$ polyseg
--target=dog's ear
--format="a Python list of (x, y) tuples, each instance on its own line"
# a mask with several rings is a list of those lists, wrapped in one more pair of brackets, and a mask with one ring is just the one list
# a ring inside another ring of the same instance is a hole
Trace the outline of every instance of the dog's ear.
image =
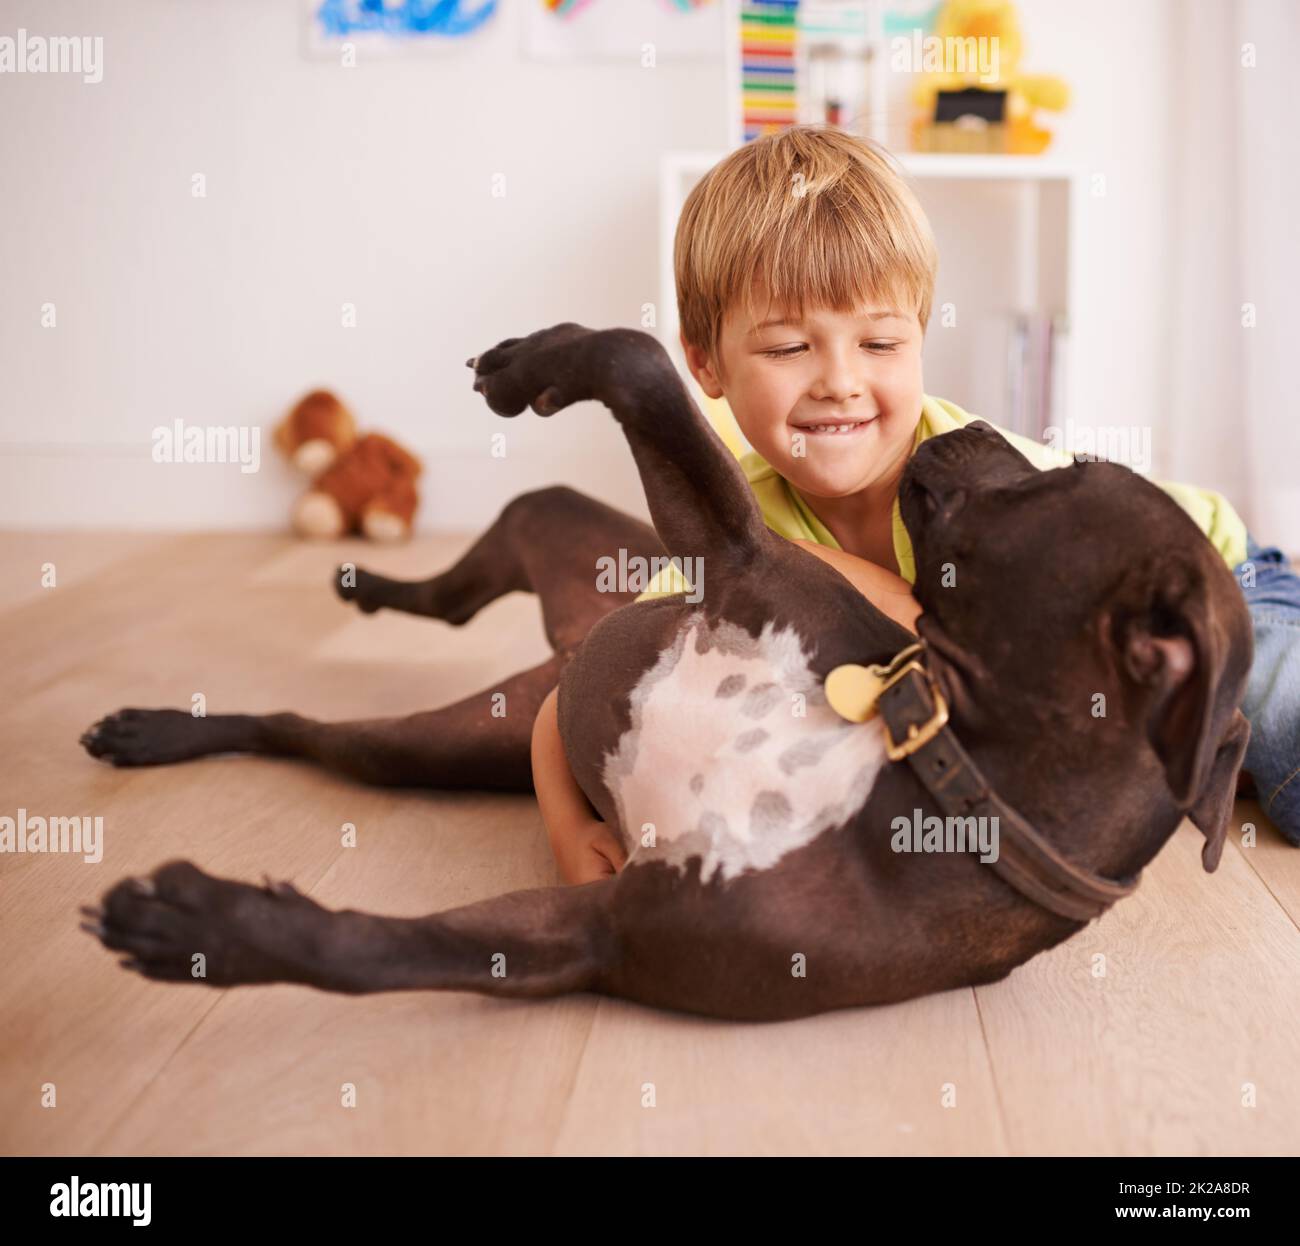
[(1217, 867), (1233, 799), (1235, 779), (1249, 736), (1249, 725), (1238, 709), (1252, 655), (1249, 615), (1239, 589), (1229, 575), (1222, 585), (1211, 582), (1194, 562), (1164, 557), (1128, 584), (1138, 592), (1125, 594), (1129, 603), (1112, 613), (1113, 638), (1123, 670), (1136, 691), (1149, 742), (1163, 766), (1173, 800), (1207, 836), (1202, 861), (1208, 871)]
[(1245, 755), (1250, 735), (1250, 723), (1238, 708), (1225, 733), (1211, 765), (1208, 777), (1188, 815), (1190, 819), (1207, 838), (1202, 854), (1203, 868), (1210, 873), (1217, 868), (1222, 852), (1236, 794), (1236, 779)]

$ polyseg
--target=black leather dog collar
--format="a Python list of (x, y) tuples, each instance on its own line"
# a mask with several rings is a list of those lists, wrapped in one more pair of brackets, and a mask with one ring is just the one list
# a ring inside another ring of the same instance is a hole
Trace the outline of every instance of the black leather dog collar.
[(1061, 916), (1085, 922), (1103, 914), (1110, 905), (1136, 890), (1141, 873), (1120, 881), (1110, 881), (1071, 863), (1019, 814), (996, 795), (946, 723), (946, 710), (929, 672), (918, 659), (913, 661), (881, 691), (877, 703), (891, 741), (891, 757), (903, 756), (947, 816), (997, 818), (999, 855), (990, 868), (1025, 897)]

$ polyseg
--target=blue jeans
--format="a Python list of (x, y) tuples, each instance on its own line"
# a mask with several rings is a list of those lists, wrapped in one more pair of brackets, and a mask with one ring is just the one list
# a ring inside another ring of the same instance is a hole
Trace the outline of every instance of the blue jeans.
[[(1281, 551), (1274, 547), (1261, 548), (1247, 533), (1247, 559), (1234, 570), (1252, 616), (1255, 652), (1242, 708), (1253, 729), (1242, 768), (1253, 777), (1263, 811), (1291, 843), (1300, 846), (1300, 580)], [(1253, 567), (1253, 585), (1247, 578)]]

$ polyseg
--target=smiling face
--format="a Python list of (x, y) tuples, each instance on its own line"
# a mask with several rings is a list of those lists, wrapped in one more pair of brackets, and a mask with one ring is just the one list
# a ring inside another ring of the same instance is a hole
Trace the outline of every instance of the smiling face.
[(691, 370), (709, 397), (724, 397), (753, 448), (805, 496), (821, 498), (841, 498), (877, 486), (896, 487), (911, 450), (922, 404), (922, 329), (915, 312), (876, 300), (850, 311), (808, 307), (801, 318), (773, 307), (760, 297), (755, 306), (767, 309), (751, 320), (739, 303), (723, 319), (716, 367), (700, 349), (685, 346)]

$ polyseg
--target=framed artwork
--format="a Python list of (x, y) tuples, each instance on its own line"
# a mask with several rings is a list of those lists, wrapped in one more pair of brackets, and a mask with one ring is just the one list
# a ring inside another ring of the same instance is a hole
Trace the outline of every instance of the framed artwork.
[(333, 59), (343, 55), (344, 45), (352, 44), (361, 55), (444, 51), (456, 48), (492, 22), (500, 6), (500, 0), (301, 0), (305, 52), (308, 56)]

